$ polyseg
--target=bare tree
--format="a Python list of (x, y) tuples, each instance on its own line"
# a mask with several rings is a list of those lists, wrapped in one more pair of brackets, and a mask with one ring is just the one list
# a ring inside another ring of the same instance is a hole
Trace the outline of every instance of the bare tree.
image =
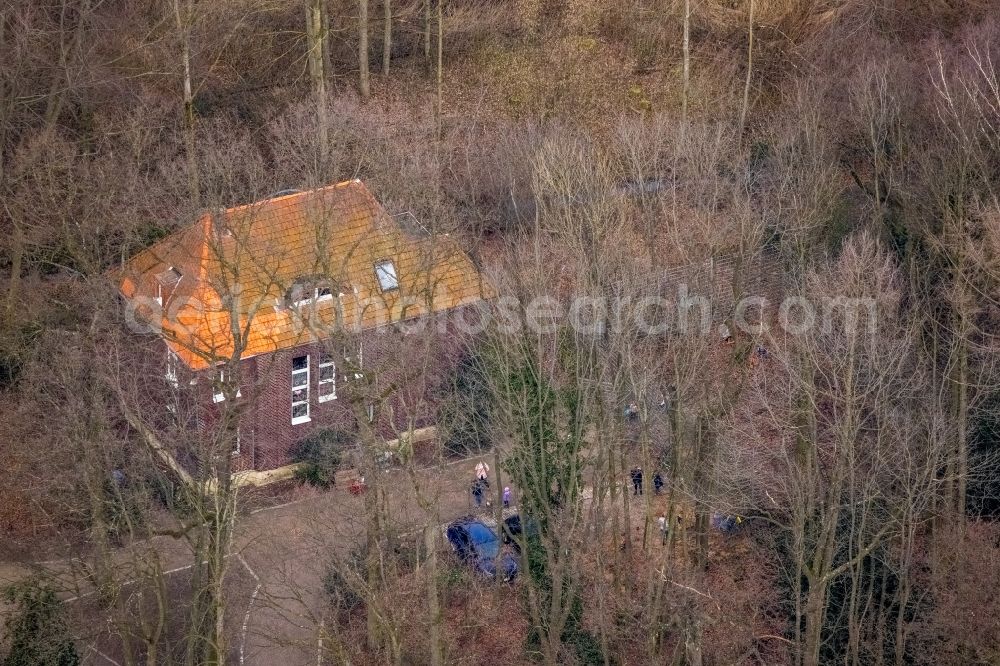
[[(928, 411), (908, 397), (927, 388), (914, 341), (916, 329), (901, 310), (900, 281), (889, 260), (868, 236), (853, 241), (829, 273), (810, 278), (804, 295), (813, 311), (808, 331), (795, 328), (802, 321), (792, 320), (792, 335), (771, 336), (771, 346), (779, 350), (787, 373), (781, 385), (769, 384), (759, 397), (775, 429), (736, 427), (740, 437), (761, 443), (755, 447), (728, 450), (726, 478), (739, 480), (743, 501), (787, 532), (792, 545), (791, 578), (794, 588), (797, 663), (820, 664), (830, 589), (834, 582), (859, 567), (870, 554), (925, 520), (936, 488), (939, 455)], [(864, 589), (856, 589), (848, 601), (851, 615), (857, 612)], [(896, 466), (897, 452), (906, 450), (910, 465)]]
[(327, 168), (329, 159), (329, 142), (327, 113), (328, 105), (326, 90), (326, 63), (328, 51), (326, 44), (328, 37), (323, 0), (314, 0), (306, 6), (306, 34), (308, 46), (308, 63), (311, 83), (317, 111), (319, 135), (318, 139), (322, 168)]
[(191, 40), (195, 17), (194, 0), (172, 0), (174, 18), (180, 45), (180, 55), (182, 74), (184, 135), (185, 139), (185, 151), (188, 163), (189, 195), (193, 204), (197, 206), (201, 200), (196, 152), (194, 97), (191, 66)]
[(359, 93), (363, 99), (367, 99), (370, 95), (369, 57), (368, 34), (369, 30), (368, 9), (368, 0), (358, 0), (358, 56), (359, 78)]
[(749, 105), (749, 101), (753, 70), (753, 59), (754, 37), (753, 25), (755, 4), (754, 0), (750, 0), (747, 20), (748, 28), (747, 69), (743, 93), (742, 103), (738, 128), (740, 135), (745, 129), (746, 118)]
[(384, 10), (382, 69), (382, 74), (388, 74), (390, 65), (392, 49), (392, 7), (391, 0), (384, 0), (383, 6)]

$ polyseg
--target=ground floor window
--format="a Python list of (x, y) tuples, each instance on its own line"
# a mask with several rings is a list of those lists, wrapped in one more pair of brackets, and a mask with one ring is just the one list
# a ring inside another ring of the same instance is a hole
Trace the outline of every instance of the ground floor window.
[(303, 423), (310, 420), (309, 388), (309, 355), (305, 355), (292, 358), (291, 379), (291, 424)]
[(165, 378), (172, 387), (176, 389), (178, 386), (178, 372), (179, 358), (172, 350), (168, 349), (166, 359)]
[[(219, 369), (215, 376), (213, 383), (213, 402), (217, 403), (225, 401), (226, 397), (226, 381), (232, 381), (232, 376), (224, 369)], [(238, 387), (234, 397), (241, 398), (241, 392)]]
[(336, 367), (332, 355), (323, 352), (320, 357), (319, 367), (318, 390), (318, 402), (325, 402), (331, 400), (336, 399)]

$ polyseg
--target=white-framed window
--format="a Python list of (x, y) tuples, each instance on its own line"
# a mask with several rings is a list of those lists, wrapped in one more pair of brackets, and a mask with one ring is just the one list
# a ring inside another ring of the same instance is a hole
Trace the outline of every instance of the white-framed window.
[(178, 378), (178, 372), (179, 358), (176, 353), (169, 349), (168, 348), (166, 356), (165, 372), (164, 375), (166, 380), (174, 389), (178, 388), (179, 381)]
[[(364, 375), (361, 370), (363, 366), (363, 346), (359, 341), (359, 344), (356, 357), (346, 347), (344, 353), (345, 366), (344, 371), (354, 370), (353, 377), (355, 380), (362, 379)], [(343, 378), (345, 382), (351, 379), (350, 375), (345, 372)]]
[(373, 404), (367, 404), (367, 415), (369, 423), (373, 423), (374, 419), (375, 412)]
[[(220, 369), (216, 374), (213, 386), (213, 402), (218, 403), (223, 401), (226, 399), (225, 390), (227, 380), (231, 380), (226, 370)], [(241, 393), (239, 387), (237, 389), (235, 397), (241, 397)]]
[(375, 272), (381, 291), (386, 292), (398, 289), (399, 284), (395, 266), (391, 260), (381, 260), (375, 263)]
[(325, 353), (321, 353), (318, 368), (319, 369), (317, 386), (318, 390), (317, 399), (320, 403), (336, 399), (336, 367), (334, 359), (332, 355)]
[(161, 307), (164, 303), (164, 286), (169, 287), (172, 291), (183, 275), (175, 267), (171, 266), (161, 273), (156, 275), (157, 285), (157, 293), (156, 298), (157, 302)]
[(225, 400), (225, 395), (224, 386), (226, 378), (224, 370), (219, 370), (216, 375), (215, 381), (213, 385), (213, 402), (217, 403)]
[(236, 456), (240, 454), (241, 450), (241, 430), (238, 426), (236, 429), (234, 446), (231, 452), (231, 456)]
[(327, 286), (318, 286), (312, 283), (299, 282), (293, 285), (286, 293), (286, 302), (296, 307), (300, 307), (309, 305), (313, 303), (333, 299), (333, 291), (331, 287)]
[(310, 421), (309, 384), (309, 355), (304, 355), (292, 358), (291, 377), (291, 423), (296, 424)]

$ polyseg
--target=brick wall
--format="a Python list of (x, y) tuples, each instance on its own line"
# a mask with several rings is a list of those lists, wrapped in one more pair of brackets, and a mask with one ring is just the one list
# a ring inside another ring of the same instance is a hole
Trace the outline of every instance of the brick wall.
[[(434, 423), (441, 387), (449, 378), (460, 348), (454, 336), (452, 314), (445, 314), (426, 320), (422, 331), (407, 333), (394, 326), (365, 331), (353, 337), (323, 342), (319, 341), (244, 360), (241, 369), (241, 403), (246, 410), (240, 427), (241, 447), (233, 462), (234, 470), (250, 469), (261, 470), (272, 469), (290, 462), (289, 452), (296, 443), (323, 428), (335, 428), (355, 432), (357, 415), (367, 418), (367, 406), (372, 404), (374, 421), (381, 436), (392, 440), (410, 426), (423, 427)], [(308, 357), (309, 379), (309, 421), (293, 424), (291, 414), (292, 360), (303, 355)], [(336, 366), (336, 399), (319, 402), (319, 362), (324, 351), (332, 353)], [(361, 348), (361, 379), (354, 376), (355, 361), (344, 363), (343, 355), (353, 356), (357, 347)]]
[[(213, 402), (213, 370), (193, 372), (178, 362), (176, 388), (165, 379), (168, 355), (165, 340), (153, 335), (135, 335), (131, 349), (131, 371), (124, 379), (142, 421), (155, 430), (177, 460), (194, 473), (198, 450), (205, 451), (217, 435), (222, 410), (238, 408), (245, 411), (239, 418), (240, 451), (231, 458), (233, 471), (272, 469), (289, 463), (289, 451), (296, 442), (323, 428), (356, 429), (356, 416), (352, 404), (360, 404), (363, 417), (370, 402), (378, 406), (374, 414), (376, 428), (385, 439), (393, 439), (410, 426), (417, 428), (434, 424), (443, 384), (449, 380), (462, 346), (454, 327), (456, 317), (468, 317), (475, 307), (439, 315), (422, 321), (423, 330), (413, 330), (413, 325), (383, 327), (338, 341), (336, 350), (330, 342), (316, 342), (241, 361), (239, 373), (239, 396), (235, 402)], [(308, 355), (310, 421), (296, 424), (291, 423), (291, 380), (292, 358)], [(319, 361), (322, 351), (335, 352), (337, 399), (318, 402)], [(363, 378), (358, 381), (340, 359), (345, 349), (353, 356), (360, 347)]]

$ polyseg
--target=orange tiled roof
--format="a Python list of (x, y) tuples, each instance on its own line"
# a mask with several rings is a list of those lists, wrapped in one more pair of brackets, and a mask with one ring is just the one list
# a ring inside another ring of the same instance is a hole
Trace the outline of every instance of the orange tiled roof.
[[(475, 302), (493, 293), (467, 255), (448, 236), (420, 237), (407, 233), (384, 211), (361, 181), (353, 180), (310, 191), (278, 197), (202, 216), (195, 224), (168, 237), (130, 259), (119, 276), (119, 288), (146, 320), (159, 324), (170, 348), (192, 369), (202, 369), (231, 358), (239, 340), (243, 358), (287, 348), (331, 335), (336, 327), (357, 331)], [(398, 289), (381, 290), (374, 264), (391, 260), (398, 278)], [(292, 302), (306, 293), (315, 296), (320, 287), (324, 296), (311, 302)], [(298, 284), (299, 296), (289, 295)]]

